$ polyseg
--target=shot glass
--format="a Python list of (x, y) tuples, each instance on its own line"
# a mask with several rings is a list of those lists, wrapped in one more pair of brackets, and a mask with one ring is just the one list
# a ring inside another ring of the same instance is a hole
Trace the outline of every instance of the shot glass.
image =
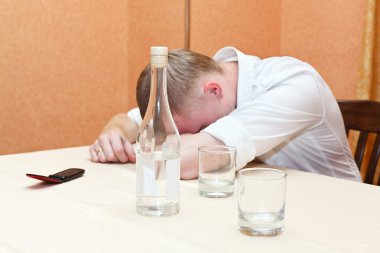
[(238, 171), (238, 203), (239, 225), (239, 229), (241, 233), (251, 236), (275, 236), (281, 234), (284, 228), (286, 185), (287, 173), (281, 170), (268, 168), (248, 168)]
[(232, 147), (220, 145), (216, 145), (214, 146), (203, 146), (198, 148), (199, 162), (199, 175), (198, 180), (199, 190), (199, 194), (206, 197), (217, 198), (229, 197), (229, 196), (233, 195), (234, 190), (234, 186), (236, 163), (236, 149)]

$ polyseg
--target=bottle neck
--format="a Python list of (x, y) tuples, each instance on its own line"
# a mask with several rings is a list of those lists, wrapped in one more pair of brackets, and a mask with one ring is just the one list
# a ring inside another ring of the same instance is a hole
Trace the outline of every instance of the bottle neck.
[(171, 113), (168, 100), (167, 85), (167, 65), (163, 65), (151, 64), (151, 85), (149, 101), (144, 118), (140, 126), (139, 135), (137, 139), (138, 149), (144, 152), (151, 152), (155, 151), (170, 152), (179, 154), (180, 146), (180, 137)]
[(154, 64), (152, 64), (151, 69), (151, 83), (149, 103), (148, 105), (147, 112), (149, 111), (150, 114), (160, 114), (167, 109), (166, 106), (168, 107), (167, 92), (167, 69), (166, 65), (160, 66), (158, 66)]

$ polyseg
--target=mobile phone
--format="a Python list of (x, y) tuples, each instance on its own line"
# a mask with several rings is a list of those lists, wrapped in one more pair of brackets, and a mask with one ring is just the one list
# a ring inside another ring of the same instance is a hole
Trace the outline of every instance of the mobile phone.
[(33, 174), (27, 173), (26, 176), (46, 182), (51, 183), (61, 183), (69, 181), (77, 178), (82, 176), (83, 175), (85, 171), (84, 169), (76, 168), (70, 168), (65, 170), (64, 170), (54, 174), (48, 176), (48, 177), (40, 175)]

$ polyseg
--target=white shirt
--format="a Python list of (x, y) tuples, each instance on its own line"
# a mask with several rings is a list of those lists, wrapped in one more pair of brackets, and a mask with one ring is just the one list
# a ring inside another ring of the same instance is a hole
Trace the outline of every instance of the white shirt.
[[(346, 137), (343, 120), (337, 103), (330, 89), (315, 69), (306, 63), (291, 57), (274, 57), (261, 60), (257, 57), (246, 55), (232, 47), (227, 47), (218, 51), (213, 58), (217, 61), (238, 61), (238, 79), (237, 108), (228, 115), (218, 120), (203, 130), (226, 144), (237, 149), (237, 169), (242, 168), (249, 162), (256, 158), (267, 164), (281, 166), (335, 177), (358, 181), (362, 181), (359, 171), (354, 160)], [(128, 114), (135, 122), (140, 123), (141, 119), (138, 109), (133, 109)]]

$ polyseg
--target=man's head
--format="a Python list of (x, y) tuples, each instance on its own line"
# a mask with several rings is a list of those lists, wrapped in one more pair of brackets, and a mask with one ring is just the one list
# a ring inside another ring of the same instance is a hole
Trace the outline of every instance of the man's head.
[[(182, 49), (169, 51), (167, 74), (167, 84), (169, 105), (180, 133), (195, 133), (212, 123), (223, 115), (218, 111), (220, 106), (215, 102), (223, 95), (221, 87), (224, 81), (224, 70), (220, 64), (209, 57), (198, 53)], [(149, 63), (142, 72), (138, 80), (136, 92), (137, 101), (142, 117), (144, 116), (148, 105), (151, 81), (150, 79), (151, 69)]]

